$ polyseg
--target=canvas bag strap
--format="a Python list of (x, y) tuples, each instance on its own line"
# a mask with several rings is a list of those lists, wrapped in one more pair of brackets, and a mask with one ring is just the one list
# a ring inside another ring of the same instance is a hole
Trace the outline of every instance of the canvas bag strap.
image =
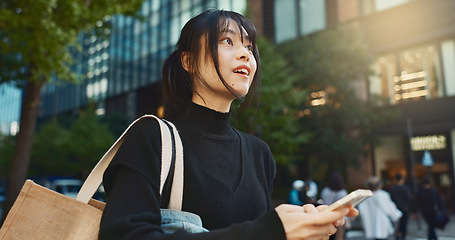
[[(181, 210), (182, 206), (183, 196), (184, 169), (183, 150), (183, 145), (181, 139), (177, 130), (175, 126), (169, 121), (163, 120), (171, 127), (173, 134), (175, 145), (175, 164), (172, 184), (169, 204), (168, 208), (170, 209)], [(163, 169), (161, 173), (160, 190), (160, 194), (164, 193), (163, 192), (163, 186), (169, 173), (168, 169), (167, 174), (163, 174)], [(169, 158), (169, 163), (166, 163), (166, 165), (171, 166), (171, 158)], [(172, 140), (170, 138), (169, 142)]]
[[(116, 141), (104, 155), (92, 170), (91, 172), (83, 184), (76, 198), (78, 200), (87, 204), (102, 182), (103, 174), (118, 150), (122, 143), (126, 134), (133, 125), (142, 118), (150, 117), (155, 118), (158, 122), (160, 127), (162, 147), (161, 148), (161, 159), (160, 190), (160, 195), (170, 169), (172, 158), (172, 141), (169, 129), (164, 121), (153, 115), (144, 115), (133, 122)], [(173, 132), (175, 140), (176, 155), (175, 172), (171, 190), (171, 199), (169, 204), (169, 208), (181, 210), (183, 195), (183, 147), (177, 130), (173, 124), (167, 121)]]

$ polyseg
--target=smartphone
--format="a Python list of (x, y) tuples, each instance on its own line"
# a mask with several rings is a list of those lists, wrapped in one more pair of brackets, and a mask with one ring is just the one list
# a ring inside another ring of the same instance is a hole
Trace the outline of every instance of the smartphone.
[(335, 210), (339, 208), (353, 206), (351, 207), (355, 207), (363, 201), (373, 195), (372, 191), (364, 189), (357, 189), (344, 197), (335, 202), (325, 209), (322, 211), (331, 211)]

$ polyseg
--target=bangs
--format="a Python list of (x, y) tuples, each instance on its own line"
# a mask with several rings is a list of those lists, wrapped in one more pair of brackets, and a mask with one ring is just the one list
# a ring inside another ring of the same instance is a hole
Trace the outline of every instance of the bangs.
[[(243, 43), (244, 38), (245, 38), (249, 41), (254, 45), (256, 45), (256, 30), (253, 24), (243, 16), (234, 12), (222, 12), (222, 13), (219, 17), (217, 30), (217, 37), (224, 35), (228, 32), (230, 24), (231, 24), (232, 20), (237, 24), (240, 34)], [(245, 37), (245, 33), (246, 31), (246, 35)]]

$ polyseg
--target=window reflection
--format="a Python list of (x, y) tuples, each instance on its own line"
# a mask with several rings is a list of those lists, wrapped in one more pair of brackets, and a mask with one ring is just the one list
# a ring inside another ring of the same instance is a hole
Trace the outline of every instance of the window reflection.
[(297, 29), (297, 15), (295, 10), (296, 6), (295, 0), (284, 0), (280, 1), (274, 1), (274, 9), (275, 38), (276, 42), (279, 43), (292, 39), (296, 38), (298, 36)]
[(375, 7), (376, 11), (381, 11), (395, 7), (406, 3), (410, 2), (410, 0), (376, 0), (375, 3)]
[(296, 38), (299, 36), (307, 35), (325, 29), (327, 24), (326, 21), (326, 4), (324, 0), (282, 0), (274, 2), (274, 9), (275, 41), (279, 43)]
[(399, 57), (399, 62), (401, 70), (400, 74), (394, 78), (395, 97), (397, 101), (406, 102), (412, 100), (418, 100), (428, 98), (433, 98), (438, 97), (438, 91), (441, 86), (439, 82), (440, 69), (437, 52), (433, 45), (421, 48), (402, 52)]
[(447, 40), (443, 42), (442, 41), (441, 47), (442, 61), (442, 65), (444, 72), (444, 78), (445, 94), (448, 96), (455, 96), (455, 41), (453, 40)]
[(379, 94), (381, 96), (389, 99), (392, 104), (409, 102), (440, 97), (444, 95), (440, 62), (438, 52), (436, 46), (432, 45), (403, 51), (396, 54), (387, 55), (379, 58), (374, 68), (378, 74), (370, 79), (370, 92)]
[(324, 0), (299, 0), (300, 16), (300, 31), (302, 35), (307, 35), (312, 33), (318, 31), (325, 29), (326, 25), (326, 19), (325, 15), (326, 8)]
[(389, 81), (396, 75), (397, 71), (397, 66), (395, 56), (391, 55), (388, 56), (380, 57), (378, 67), (379, 78), (379, 82), (377, 88), (379, 90), (377, 93), (387, 99), (389, 99), (390, 103), (396, 103), (394, 96), (393, 81)]

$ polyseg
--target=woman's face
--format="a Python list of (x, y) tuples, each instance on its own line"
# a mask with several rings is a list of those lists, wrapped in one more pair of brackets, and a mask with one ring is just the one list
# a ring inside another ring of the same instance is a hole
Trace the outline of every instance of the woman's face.
[[(219, 68), (221, 75), (226, 82), (237, 96), (231, 93), (222, 82), (216, 71), (213, 60), (210, 54), (206, 54), (205, 47), (205, 38), (201, 39), (202, 48), (200, 56), (198, 60), (199, 70), (199, 74), (194, 75), (196, 79), (193, 79), (193, 86), (196, 92), (193, 96), (193, 101), (207, 105), (213, 104), (218, 105), (227, 106), (229, 111), (231, 102), (239, 96), (245, 96), (248, 92), (257, 68), (257, 63), (253, 53), (253, 45), (248, 39), (247, 33), (243, 28), (239, 28), (237, 23), (233, 21), (225, 33), (220, 34), (218, 44), (218, 54)], [(198, 78), (200, 78), (207, 83), (208, 87)], [(210, 107), (216, 110), (223, 111), (225, 109), (215, 109), (215, 107)], [(243, 34), (239, 33), (242, 29)]]

